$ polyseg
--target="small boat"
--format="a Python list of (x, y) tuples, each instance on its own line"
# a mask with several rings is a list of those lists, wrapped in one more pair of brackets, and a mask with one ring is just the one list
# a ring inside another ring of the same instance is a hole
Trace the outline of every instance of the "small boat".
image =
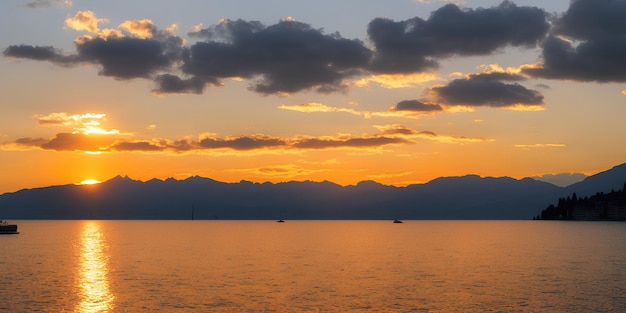
[(280, 219), (275, 222), (279, 223), (284, 223), (285, 221), (281, 219)]
[(395, 223), (403, 223), (401, 220), (397, 219), (396, 219), (392, 222)]
[(0, 234), (19, 234), (17, 225), (12, 224), (8, 224), (8, 222), (1, 220), (0, 221)]

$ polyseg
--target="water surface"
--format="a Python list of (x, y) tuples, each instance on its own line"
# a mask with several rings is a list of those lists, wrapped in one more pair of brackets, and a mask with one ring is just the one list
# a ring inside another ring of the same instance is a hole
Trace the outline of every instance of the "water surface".
[(232, 312), (239, 311), (316, 312), (351, 311), (408, 312), (620, 312), (626, 305), (626, 223), (596, 222), (500, 221), (406, 221), (402, 224), (394, 224), (390, 221), (287, 221), (281, 224), (270, 221), (19, 221), (20, 235), (0, 236), (0, 311), (17, 312)]

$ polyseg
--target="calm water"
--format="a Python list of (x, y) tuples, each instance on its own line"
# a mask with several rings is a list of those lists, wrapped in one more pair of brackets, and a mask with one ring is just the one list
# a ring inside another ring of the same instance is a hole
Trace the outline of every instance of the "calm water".
[(387, 312), (621, 312), (626, 306), (626, 223), (521, 221), (406, 221), (402, 224), (394, 224), (389, 221), (288, 221), (284, 223), (269, 221), (18, 221), (21, 234), (0, 236), (0, 312), (250, 312), (267, 311), (290, 312), (376, 311)]

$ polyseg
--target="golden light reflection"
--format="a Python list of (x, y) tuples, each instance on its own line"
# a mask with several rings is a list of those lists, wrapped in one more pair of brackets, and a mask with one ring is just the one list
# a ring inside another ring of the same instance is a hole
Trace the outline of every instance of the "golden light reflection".
[(100, 225), (96, 222), (91, 221), (85, 223), (81, 236), (80, 268), (79, 279), (81, 301), (75, 311), (84, 313), (103, 312), (109, 312), (113, 311), (113, 305), (114, 297), (109, 288), (108, 275), (108, 256), (105, 250), (106, 244), (104, 237), (100, 229)]

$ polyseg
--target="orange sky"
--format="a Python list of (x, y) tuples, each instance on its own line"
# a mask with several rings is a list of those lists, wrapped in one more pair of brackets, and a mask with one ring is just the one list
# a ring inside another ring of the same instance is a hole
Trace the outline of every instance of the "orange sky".
[[(606, 28), (598, 21), (584, 19), (590, 0), (544, 2), (540, 1), (466, 1), (459, 7), (440, 1), (407, 1), (364, 8), (355, 0), (339, 4), (351, 14), (325, 10), (332, 2), (300, 3), (281, 1), (281, 6), (243, 10), (243, 3), (207, 3), (131, 5), (100, 3), (52, 0), (31, 2), (3, 1), (0, 5), (0, 45), (5, 54), (0, 59), (0, 193), (42, 186), (76, 183), (89, 179), (104, 181), (120, 174), (143, 180), (203, 176), (226, 182), (254, 181), (327, 180), (346, 185), (369, 179), (398, 186), (425, 182), (441, 176), (469, 175), (525, 177), (564, 173), (594, 174), (626, 161), (626, 146), (619, 141), (626, 132), (626, 78), (624, 64), (617, 60), (612, 67), (585, 67), (608, 57), (596, 58), (600, 44), (574, 26), (581, 23), (597, 33), (617, 34), (605, 45), (618, 47), (626, 37), (622, 30)], [(448, 33), (438, 31), (456, 22), (488, 26), (484, 32), (501, 27), (501, 34), (466, 33), (468, 25)], [(587, 54), (572, 50), (567, 71), (550, 57), (566, 46), (591, 48)], [(524, 24), (530, 17), (544, 19), (545, 29)], [(612, 18), (608, 8), (596, 4), (597, 14)], [(519, 15), (520, 25), (497, 25), (500, 15), (515, 24)], [(521, 35), (513, 29), (523, 26), (530, 33)], [(435, 37), (435, 41), (422, 47), (420, 41)], [(550, 20), (554, 12), (560, 13), (558, 22)]]

